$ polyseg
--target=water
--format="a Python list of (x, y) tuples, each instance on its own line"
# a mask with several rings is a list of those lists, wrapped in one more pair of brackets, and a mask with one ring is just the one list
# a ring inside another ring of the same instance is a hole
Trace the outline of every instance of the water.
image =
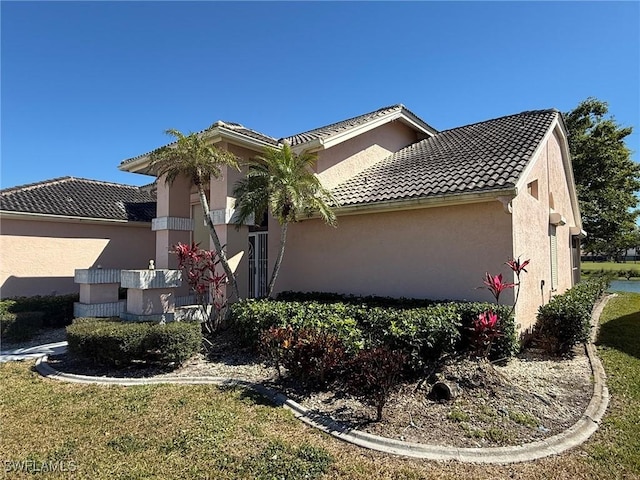
[(612, 280), (610, 286), (609, 291), (616, 291), (629, 292), (640, 293), (640, 281), (629, 280)]

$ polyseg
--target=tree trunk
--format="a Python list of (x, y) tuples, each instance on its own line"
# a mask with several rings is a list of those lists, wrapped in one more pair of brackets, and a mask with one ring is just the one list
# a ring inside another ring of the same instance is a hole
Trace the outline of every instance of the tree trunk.
[(221, 244), (210, 215), (209, 205), (202, 185), (197, 185), (199, 195), (206, 223), (209, 229), (211, 238), (213, 239), (214, 245), (227, 278), (230, 283), (233, 296), (238, 300), (240, 299), (239, 292), (235, 275), (231, 270)]
[(267, 297), (271, 297), (274, 287), (276, 278), (279, 272), (285, 249), (286, 238), (287, 234), (288, 222), (285, 222), (282, 226), (281, 233), (280, 246), (280, 250), (277, 258), (274, 267), (270, 281), (268, 286)]

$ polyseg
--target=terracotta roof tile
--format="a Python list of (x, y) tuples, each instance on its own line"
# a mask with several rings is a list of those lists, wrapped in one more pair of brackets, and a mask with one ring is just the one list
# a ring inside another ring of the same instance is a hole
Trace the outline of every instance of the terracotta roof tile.
[(434, 136), (423, 140), (402, 149), (337, 186), (333, 192), (340, 204), (346, 206), (424, 197), (496, 190), (514, 187), (527, 163), (547, 132), (553, 121), (560, 113), (556, 110), (539, 110), (525, 112), (439, 132)]
[(403, 111), (417, 118), (418, 117), (401, 104), (385, 107), (374, 111), (345, 120), (280, 139), (279, 142), (288, 142), (292, 147), (318, 139), (324, 139), (349, 130), (391, 113)]
[(0, 210), (4, 211), (55, 215), (85, 218), (95, 218), (117, 220), (150, 222), (156, 213), (156, 198), (151, 189), (113, 183), (70, 177), (63, 177), (37, 183), (0, 190)]

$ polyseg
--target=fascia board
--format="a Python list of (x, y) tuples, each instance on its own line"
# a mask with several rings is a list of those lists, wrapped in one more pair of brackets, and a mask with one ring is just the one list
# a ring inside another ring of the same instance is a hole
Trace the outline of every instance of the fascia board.
[(571, 160), (566, 131), (559, 112), (550, 126), (544, 137), (536, 148), (527, 165), (521, 174), (515, 187), (520, 191), (524, 189), (526, 181), (538, 158), (544, 146), (556, 130), (560, 133), (561, 142), (560, 143), (561, 153), (571, 203), (574, 214), (574, 221), (577, 227), (582, 228), (581, 216), (580, 212)]
[(109, 219), (89, 217), (77, 217), (62, 215), (45, 214), (28, 212), (17, 212), (0, 210), (0, 219), (53, 222), (74, 223), (97, 224), (116, 224), (125, 227), (150, 227), (151, 222), (132, 221), (115, 219)]
[[(514, 198), (517, 194), (516, 188), (508, 188), (506, 189), (494, 190), (487, 192), (480, 192), (449, 195), (442, 195), (411, 199), (403, 199), (391, 201), (349, 206), (338, 207), (334, 209), (336, 216), (342, 216), (375, 213), (380, 213), (397, 211), (460, 205), (485, 202), (494, 200), (502, 202), (501, 197)], [(309, 218), (318, 218), (317, 214)]]
[(364, 124), (355, 127), (344, 132), (339, 133), (322, 141), (322, 146), (326, 149), (360, 135), (392, 121), (395, 120), (400, 120), (405, 122), (422, 132), (431, 136), (434, 134), (422, 126), (414, 122), (403, 112), (399, 111), (400, 112), (392, 112), (388, 114), (370, 121)]
[[(208, 131), (201, 134), (206, 138), (211, 140), (214, 144), (219, 142), (225, 140), (236, 145), (248, 147), (251, 149), (261, 151), (267, 146), (272, 147), (277, 147), (271, 144), (222, 127), (216, 127)], [(121, 170), (133, 173), (142, 173), (152, 175), (148, 172), (143, 171), (148, 169), (150, 161), (149, 154), (145, 154), (130, 163), (122, 163), (117, 167)]]

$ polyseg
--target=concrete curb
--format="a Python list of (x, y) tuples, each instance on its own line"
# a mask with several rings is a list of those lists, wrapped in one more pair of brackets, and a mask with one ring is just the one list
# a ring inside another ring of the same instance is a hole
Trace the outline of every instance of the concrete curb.
[[(576, 423), (565, 431), (546, 439), (518, 446), (479, 448), (461, 448), (412, 443), (378, 436), (352, 429), (329, 418), (312, 412), (283, 394), (258, 383), (254, 383), (240, 379), (212, 377), (176, 377), (126, 379), (122, 378), (85, 376), (65, 373), (56, 370), (47, 363), (47, 355), (40, 356), (36, 363), (36, 370), (45, 377), (73, 383), (127, 386), (157, 384), (211, 384), (223, 386), (237, 386), (249, 389), (263, 395), (275, 404), (289, 409), (301, 421), (334, 437), (353, 444), (385, 453), (429, 460), (446, 461), (455, 460), (461, 462), (485, 464), (505, 464), (531, 461), (562, 453), (583, 443), (597, 430), (607, 408), (609, 399), (605, 373), (594, 345), (590, 343), (585, 347), (594, 377), (593, 395), (584, 413)], [(591, 321), (596, 325), (599, 317), (611, 295), (594, 308)]]

